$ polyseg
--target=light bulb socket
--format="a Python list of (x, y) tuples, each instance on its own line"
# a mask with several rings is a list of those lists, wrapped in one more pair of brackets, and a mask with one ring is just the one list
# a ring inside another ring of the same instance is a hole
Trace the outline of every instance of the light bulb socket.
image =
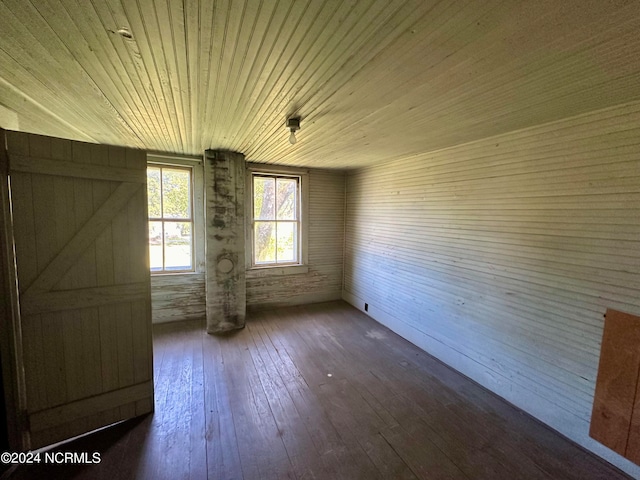
[(300, 129), (300, 117), (291, 117), (287, 119), (286, 127), (292, 132), (294, 132)]

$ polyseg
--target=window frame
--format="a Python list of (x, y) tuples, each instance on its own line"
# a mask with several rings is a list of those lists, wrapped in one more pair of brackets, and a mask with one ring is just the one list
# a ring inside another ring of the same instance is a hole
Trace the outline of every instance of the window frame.
[(189, 171), (190, 185), (190, 215), (189, 219), (177, 218), (153, 217), (148, 215), (148, 222), (156, 221), (163, 222), (167, 221), (172, 222), (191, 222), (191, 268), (178, 270), (176, 269), (168, 270), (165, 268), (164, 249), (164, 235), (162, 239), (163, 268), (160, 270), (151, 270), (150, 259), (149, 260), (149, 271), (152, 276), (165, 275), (180, 275), (198, 273), (198, 233), (196, 217), (198, 214), (198, 210), (196, 206), (197, 188), (197, 161), (187, 159), (168, 157), (162, 157), (158, 155), (148, 155), (147, 160), (147, 168), (161, 168), (161, 177), (163, 168)]
[[(305, 273), (309, 272), (308, 261), (308, 207), (309, 187), (308, 170), (280, 166), (253, 164), (248, 163), (246, 170), (246, 196), (245, 207), (246, 227), (246, 246), (245, 253), (246, 273), (249, 278), (266, 276)], [(254, 264), (254, 243), (255, 239), (254, 228), (255, 224), (254, 213), (253, 180), (255, 176), (277, 177), (290, 178), (295, 177), (299, 179), (297, 204), (298, 210), (298, 261), (294, 263), (266, 264)]]

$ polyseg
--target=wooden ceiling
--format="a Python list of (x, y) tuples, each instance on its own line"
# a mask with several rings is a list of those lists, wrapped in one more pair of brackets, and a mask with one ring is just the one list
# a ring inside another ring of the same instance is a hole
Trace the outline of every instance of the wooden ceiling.
[[(240, 151), (251, 161), (333, 168), (352, 168), (419, 154), (609, 106), (640, 99), (640, 1), (574, 0), (449, 0), (11, 0), (1, 0), (0, 9), (0, 121), (10, 128), (67, 138), (144, 148), (149, 150), (198, 155), (207, 147)], [(285, 122), (288, 115), (302, 116), (297, 145), (289, 145)], [(118, 29), (129, 30), (131, 39), (118, 34)]]

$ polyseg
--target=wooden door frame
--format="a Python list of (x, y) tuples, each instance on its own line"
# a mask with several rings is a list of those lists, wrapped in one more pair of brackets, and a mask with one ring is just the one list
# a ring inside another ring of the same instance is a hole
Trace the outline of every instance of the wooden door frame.
[(24, 372), (22, 361), (22, 341), (14, 241), (10, 194), (9, 173), (9, 163), (5, 131), (0, 128), (0, 215), (2, 219), (0, 227), (0, 288), (3, 295), (4, 301), (0, 303), (0, 356), (2, 363), (2, 376), (5, 396), (8, 440), (11, 449), (15, 451), (21, 451), (28, 447), (29, 442), (26, 424), (26, 394)]

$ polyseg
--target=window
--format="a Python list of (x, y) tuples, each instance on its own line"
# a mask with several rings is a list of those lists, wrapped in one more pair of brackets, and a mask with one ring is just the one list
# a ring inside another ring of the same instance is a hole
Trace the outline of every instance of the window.
[(193, 214), (192, 169), (188, 167), (172, 166), (148, 165), (147, 173), (149, 232), (150, 269), (152, 273), (171, 273), (193, 271), (194, 267)]
[(252, 203), (251, 209), (252, 215), (252, 267), (298, 265), (302, 263), (301, 239), (301, 203), (300, 199), (301, 179), (300, 175), (287, 175), (251, 172), (251, 181)]

